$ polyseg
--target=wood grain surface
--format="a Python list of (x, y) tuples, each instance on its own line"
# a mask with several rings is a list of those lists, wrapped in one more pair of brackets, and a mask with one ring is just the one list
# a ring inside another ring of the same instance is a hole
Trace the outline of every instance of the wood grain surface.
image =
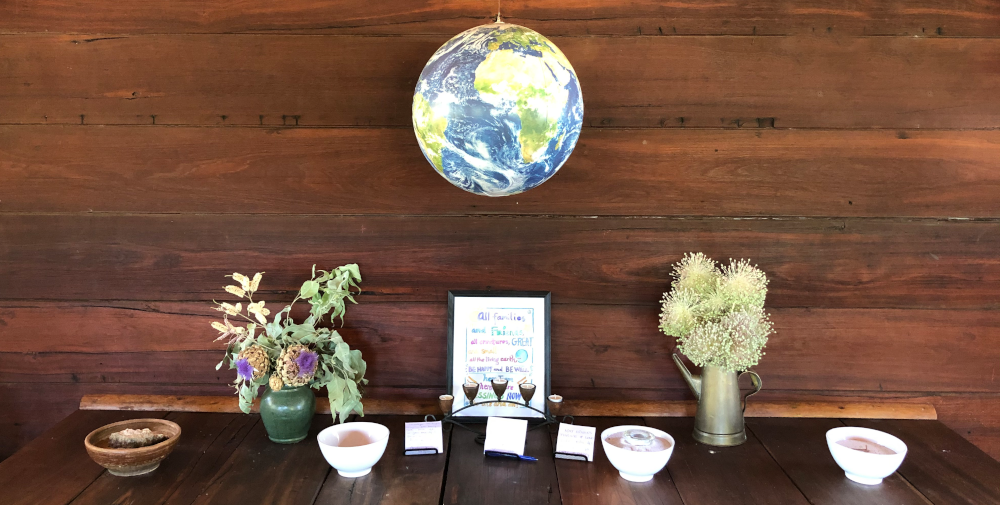
[[(1000, 34), (1000, 11), (990, 2), (966, 2), (886, 0), (861, 4), (847, 1), (785, 0), (777, 2), (746, 0), (704, 3), (680, 3), (646, 0), (631, 2), (626, 6), (614, 1), (543, 1), (509, 0), (500, 4), (504, 21), (526, 25), (549, 35), (777, 35), (782, 34), (835, 35), (995, 36)], [(387, 2), (292, 0), (278, 4), (261, 1), (243, 2), (237, 10), (221, 0), (192, 3), (160, 0), (132, 4), (114, 9), (94, 9), (86, 2), (43, 1), (0, 4), (0, 33), (60, 31), (75, 33), (86, 27), (89, 31), (104, 33), (216, 33), (249, 32), (396, 34), (436, 33), (450, 36), (470, 27), (494, 20), (497, 5), (477, 0)]]
[(830, 429), (845, 426), (836, 419), (790, 419), (772, 418), (747, 420), (747, 427), (791, 478), (797, 487), (813, 505), (853, 505), (859, 503), (880, 503), (902, 505), (927, 505), (927, 498), (914, 489), (911, 484), (895, 473), (884, 479), (881, 485), (873, 486), (858, 484), (847, 479), (830, 456), (825, 434)]
[(587, 107), (581, 140), (566, 165), (547, 184), (517, 197), (490, 199), (461, 192), (433, 172), (418, 150), (409, 123), (414, 83), (430, 55), (457, 32), (492, 20), (496, 5), (478, 0), (222, 2), (150, 1), (109, 6), (76, 0), (0, 1), (0, 343), (0, 459), (73, 412), (83, 394), (229, 394), (230, 371), (216, 372), (208, 300), (220, 297), (224, 273), (264, 271), (267, 301), (287, 300), (310, 267), (360, 262), (365, 278), (362, 305), (350, 308), (345, 336), (369, 361), (371, 401), (428, 402), (441, 391), (447, 289), (539, 289), (553, 292), (553, 384), (567, 398), (598, 402), (690, 402), (690, 396), (668, 358), (675, 345), (656, 330), (659, 297), (669, 287), (671, 265), (692, 250), (718, 258), (751, 258), (771, 279), (768, 303), (777, 329), (757, 370), (765, 379), (761, 402), (790, 402), (802, 410), (822, 396), (863, 404), (884, 401), (933, 404), (944, 423), (1000, 458), (998, 363), (1000, 251), (1000, 101), (1000, 4), (980, 1), (727, 0), (712, 2), (504, 0), (500, 6), (504, 19), (539, 30), (563, 50), (577, 71)]
[[(856, 504), (919, 503), (993, 503), (999, 464), (936, 421), (859, 421), (901, 435), (913, 451), (899, 471), (879, 486), (860, 486), (849, 482), (827, 453), (823, 433), (829, 427), (843, 424), (834, 419), (790, 420), (751, 420), (753, 432), (747, 444), (734, 448), (715, 448), (697, 444), (689, 437), (692, 419), (578, 417), (575, 423), (600, 429), (625, 423), (668, 428), (677, 443), (668, 465), (647, 483), (629, 483), (608, 463), (601, 447), (595, 447), (594, 463), (554, 460), (550, 454), (554, 433), (544, 429), (529, 432), (527, 453), (541, 456), (533, 463), (485, 458), (473, 432), (455, 430), (456, 443), (449, 444), (449, 431), (445, 431), (446, 455), (402, 457), (402, 438), (396, 437), (407, 418), (394, 415), (369, 418), (390, 427), (390, 447), (368, 476), (342, 480), (319, 455), (313, 437), (292, 446), (269, 443), (258, 416), (215, 413), (135, 413), (78, 411), (0, 466), (0, 484), (4, 484), (4, 503), (30, 503), (34, 505), (162, 503), (168, 504), (215, 503), (424, 503), (451, 502), (449, 491), (466, 503), (678, 504), (705, 505), (724, 502), (811, 503), (847, 503)], [(79, 443), (83, 427), (98, 426), (124, 416), (165, 415), (183, 425), (182, 442), (154, 473), (138, 478), (113, 478), (89, 460)], [(331, 421), (325, 416), (315, 416), (313, 435)]]
[(995, 254), (1000, 242), (1000, 224), (994, 222), (824, 219), (632, 219), (461, 217), (358, 217), (242, 215), (7, 215), (0, 218), (0, 299), (124, 300), (211, 300), (219, 297), (226, 272), (269, 272), (260, 289), (264, 300), (297, 288), (311, 267), (359, 262), (364, 276), (364, 295), (390, 301), (443, 301), (449, 289), (516, 289), (552, 291), (554, 303), (578, 303), (655, 305), (671, 282), (672, 263), (690, 251), (701, 251), (716, 259), (749, 258), (769, 275), (769, 307), (963, 308), (994, 308), (1000, 305), (1000, 294), (990, 286), (1000, 281), (1000, 265)]
[(983, 454), (969, 451), (972, 445), (955, 432), (935, 423), (924, 423), (911, 421), (863, 420), (844, 420), (847, 425), (867, 427), (887, 432), (896, 436), (907, 444), (907, 454), (898, 472), (910, 482), (933, 503), (1000, 503), (1000, 483), (997, 479), (996, 462)]
[[(429, 167), (409, 129), (205, 128), (160, 128), (48, 126), (0, 126), (0, 212), (176, 212), (219, 213), (469, 215), (474, 214), (719, 216), (1000, 217), (995, 197), (1000, 190), (1000, 131), (880, 130), (826, 130), (584, 129), (573, 156), (553, 179), (532, 191), (510, 198), (485, 198), (455, 190)], [(426, 197), (447, 191), (448, 198)]]
[(133, 413), (116, 411), (96, 412), (85, 412), (79, 411), (62, 420), (48, 431), (47, 436), (36, 439), (18, 452), (16, 456), (0, 461), (0, 487), (3, 491), (3, 503), (11, 505), (36, 505), (42, 503), (68, 503), (102, 474), (106, 470), (91, 459), (83, 447), (83, 440), (90, 432), (107, 424), (128, 419), (143, 418), (162, 418), (167, 412), (149, 412)]
[[(944, 310), (783, 308), (770, 311), (777, 329), (768, 346), (768, 357), (756, 367), (766, 377), (765, 389), (965, 391), (999, 392), (991, 377), (1000, 352), (993, 344), (1000, 333), (1000, 315), (995, 310), (953, 311)], [(219, 315), (205, 302), (115, 302), (88, 304), (73, 302), (7, 302), (0, 302), (0, 338), (6, 347), (0, 354), (0, 382), (158, 382), (178, 360), (173, 353), (198, 361), (190, 366), (190, 379), (177, 377), (174, 382), (229, 382), (234, 371), (214, 369), (223, 354), (208, 323)], [(599, 310), (584, 304), (555, 304), (553, 310), (553, 368), (560, 371), (554, 378), (561, 387), (684, 387), (674, 365), (665, 366), (675, 345), (648, 322), (657, 320), (659, 309), (655, 304), (602, 306)], [(339, 330), (348, 343), (362, 350), (369, 362), (368, 374), (384, 385), (443, 386), (445, 359), (437, 350), (445, 348), (446, 303), (382, 303), (362, 293), (348, 310), (345, 327)], [(842, 364), (821, 377), (811, 373), (809, 357), (820, 354)], [(935, 361), (933, 385), (912, 378), (911, 362)], [(625, 361), (643, 364), (627, 374), (615, 374), (615, 364)], [(387, 345), (407, 350), (395, 359), (378, 359)], [(883, 361), (881, 351), (890, 352), (898, 360)], [(130, 349), (118, 355), (125, 341)], [(106, 334), (107, 326), (119, 330)], [(51, 334), (51, 338), (36, 338), (41, 334)]]
[[(450, 454), (442, 500), (442, 504), (455, 504), (478, 503), (485, 505), (518, 503), (527, 505), (546, 504), (559, 504), (561, 500), (553, 454), (553, 448), (547, 428), (528, 430), (524, 454), (538, 459), (534, 462), (495, 457), (484, 457), (482, 444), (475, 442), (478, 434), (456, 427), (452, 432)], [(485, 430), (485, 425), (477, 425), (478, 429)]]
[(334, 469), (330, 471), (316, 499), (317, 504), (334, 503), (356, 505), (396, 505), (426, 503), (438, 503), (441, 496), (441, 488), (448, 459), (452, 425), (445, 424), (443, 428), (444, 453), (438, 455), (404, 456), (404, 436), (405, 422), (423, 422), (422, 416), (366, 416), (362, 421), (379, 423), (389, 428), (390, 436), (384, 455), (373, 468), (369, 477), (354, 479), (341, 477)]
[[(551, 37), (575, 67), (585, 99), (584, 125), (610, 127), (999, 128), (1000, 106), (994, 98), (1000, 90), (1000, 77), (994, 63), (1000, 39), (885, 37), (848, 38), (804, 37)], [(413, 89), (426, 61), (449, 36), (377, 37), (343, 36), (280, 35), (160, 35), (103, 37), (99, 35), (18, 35), (0, 37), (0, 68), (6, 69), (0, 80), (0, 124), (55, 124), (359, 126), (410, 126)]]
[[(772, 315), (776, 330), (768, 345), (768, 357), (755, 368), (764, 377), (766, 389), (830, 391), (929, 391), (932, 385), (913, 380), (912, 364), (954, 355), (963, 359), (944, 359), (935, 368), (933, 390), (943, 392), (1000, 392), (1000, 384), (991, 380), (1000, 352), (993, 343), (1000, 334), (1000, 314), (992, 310), (968, 311), (963, 322), (954, 321), (952, 312), (940, 310), (808, 309), (773, 309)], [(207, 323), (218, 314), (202, 303), (155, 302), (144, 305), (115, 302), (106, 307), (63, 309), (64, 303), (49, 303), (22, 308), (0, 304), (7, 326), (0, 328), (0, 336), (10, 352), (0, 352), (0, 382), (127, 383), (229, 384), (236, 374), (228, 368), (214, 369), (224, 354)], [(551, 360), (554, 391), (575, 388), (630, 389), (688, 389), (670, 359), (675, 344), (648, 322), (657, 320), (658, 306), (607, 305), (596, 311), (591, 305), (557, 304), (552, 311), (554, 349)], [(369, 364), (366, 376), (378, 387), (436, 387), (444, 391), (446, 356), (437, 350), (446, 348), (446, 306), (442, 303), (369, 303), (359, 296), (360, 304), (349, 308), (346, 326), (341, 332), (347, 342), (362, 352)], [(99, 336), (100, 325), (128, 326), (130, 331), (88, 341), (71, 338), (72, 333), (57, 333), (65, 338), (36, 339), (38, 332), (59, 328), (91, 329)], [(841, 365), (816, 376), (810, 357), (820, 354)], [(622, 361), (637, 365), (629, 374), (614, 373)], [(880, 353), (890, 353), (897, 359), (883, 364)], [(388, 360), (386, 346), (400, 354)], [(161, 325), (164, 313), (169, 313), (170, 325)], [(119, 350), (122, 341), (130, 342), (128, 351)], [(176, 373), (177, 368), (189, 370), (181, 376)]]
[[(572, 424), (595, 427), (596, 435), (593, 462), (587, 462), (557, 459), (555, 463), (560, 489), (562, 505), (598, 504), (615, 505), (633, 504), (638, 505), (682, 505), (682, 501), (668, 471), (661, 471), (648, 483), (632, 483), (621, 478), (618, 472), (610, 462), (602, 446), (601, 435), (603, 431), (614, 426), (629, 425), (644, 425), (643, 419), (638, 417), (576, 417)], [(557, 425), (552, 427), (551, 433), (553, 448), (557, 443), (557, 434), (558, 430)]]
[(231, 504), (262, 503), (303, 504), (310, 505), (314, 503), (320, 488), (331, 468), (315, 444), (315, 437), (320, 430), (330, 425), (331, 420), (325, 416), (315, 416), (307, 440), (296, 444), (276, 444), (269, 440), (262, 422), (257, 422), (229, 459), (214, 468), (215, 472), (201, 493), (191, 504)]
[(188, 503), (176, 498), (191, 497), (194, 486), (204, 487), (215, 470), (216, 465), (221, 465), (244, 439), (260, 418), (238, 414), (182, 413), (172, 412), (165, 418), (177, 423), (181, 427), (183, 439), (176, 448), (160, 465), (154, 473), (142, 479), (142, 486), (133, 486), (134, 479), (124, 479), (105, 472), (72, 501), (72, 505), (123, 503), (147, 504), (164, 503), (170, 501)]
[(645, 418), (645, 425), (670, 433), (675, 440), (674, 452), (685, 457), (671, 457), (667, 467), (684, 503), (800, 504), (805, 505), (809, 503), (789, 477), (756, 438), (749, 432), (747, 443), (733, 447), (713, 447), (698, 443), (690, 436), (694, 425), (693, 418)]

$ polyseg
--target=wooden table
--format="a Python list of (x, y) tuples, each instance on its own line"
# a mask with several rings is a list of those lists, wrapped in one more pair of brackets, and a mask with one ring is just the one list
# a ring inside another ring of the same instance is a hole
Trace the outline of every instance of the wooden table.
[[(593, 463), (552, 459), (555, 430), (529, 431), (526, 453), (539, 459), (533, 463), (484, 457), (473, 433), (445, 428), (445, 456), (402, 456), (402, 423), (421, 419), (417, 416), (367, 416), (365, 420), (386, 424), (392, 432), (386, 453), (368, 477), (344, 480), (325, 462), (315, 442), (315, 433), (332, 423), (328, 415), (316, 415), (310, 440), (294, 445), (278, 445), (268, 441), (258, 415), (174, 412), (78, 411), (0, 464), (0, 504), (271, 504), (431, 504), (525, 504), (548, 503), (581, 504), (905, 504), (1000, 503), (1000, 464), (937, 421), (804, 419), (761, 418), (748, 420), (748, 442), (740, 447), (722, 449), (696, 444), (691, 437), (692, 418), (577, 418), (575, 423), (603, 428), (621, 424), (644, 424), (673, 433), (678, 445), (666, 469), (644, 484), (629, 483), (618, 476), (598, 445)], [(156, 472), (146, 476), (127, 478), (111, 476), (87, 457), (82, 440), (88, 432), (104, 424), (135, 417), (165, 417), (183, 426), (182, 441)], [(872, 427), (896, 434), (909, 445), (909, 453), (900, 470), (878, 486), (864, 486), (848, 481), (829, 455), (824, 435), (828, 429), (846, 424)]]

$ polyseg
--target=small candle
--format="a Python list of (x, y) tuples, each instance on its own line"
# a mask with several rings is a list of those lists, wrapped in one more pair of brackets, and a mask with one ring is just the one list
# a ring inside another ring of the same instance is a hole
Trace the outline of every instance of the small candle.
[(500, 378), (496, 378), (492, 380), (492, 388), (496, 395), (498, 400), (502, 400), (505, 394), (507, 387), (508, 382), (507, 379)]
[(559, 395), (549, 395), (548, 398), (548, 402), (549, 412), (554, 416), (560, 415), (563, 401), (563, 397)]
[(859, 437), (850, 437), (836, 442), (840, 445), (860, 452), (881, 455), (893, 455), (898, 454), (894, 450), (870, 440)]
[(474, 402), (477, 396), (480, 387), (479, 384), (471, 381), (467, 381), (463, 386), (463, 390), (467, 398), (470, 403)]
[(519, 384), (519, 387), (522, 398), (525, 402), (530, 402), (535, 392), (535, 385), (528, 383)]

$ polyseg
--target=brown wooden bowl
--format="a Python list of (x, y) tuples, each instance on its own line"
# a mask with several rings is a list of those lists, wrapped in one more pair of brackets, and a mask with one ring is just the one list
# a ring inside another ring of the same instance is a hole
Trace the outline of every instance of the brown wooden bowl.
[[(119, 476), (134, 476), (149, 473), (156, 469), (160, 463), (177, 445), (181, 432), (180, 426), (173, 422), (160, 419), (133, 419), (106, 425), (91, 432), (85, 439), (85, 446), (88, 453), (94, 461), (107, 469), (111, 474)], [(149, 428), (152, 432), (166, 436), (166, 440), (150, 446), (135, 448), (109, 448), (109, 439), (111, 434), (128, 428), (135, 429)]]

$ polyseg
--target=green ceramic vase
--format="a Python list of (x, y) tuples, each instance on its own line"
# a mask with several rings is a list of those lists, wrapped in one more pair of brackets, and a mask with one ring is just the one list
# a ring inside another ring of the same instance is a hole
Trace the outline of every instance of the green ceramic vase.
[(305, 439), (308, 435), (315, 412), (315, 396), (310, 386), (284, 387), (278, 391), (274, 391), (267, 385), (260, 401), (260, 413), (268, 436), (273, 442), (285, 444), (297, 443)]

